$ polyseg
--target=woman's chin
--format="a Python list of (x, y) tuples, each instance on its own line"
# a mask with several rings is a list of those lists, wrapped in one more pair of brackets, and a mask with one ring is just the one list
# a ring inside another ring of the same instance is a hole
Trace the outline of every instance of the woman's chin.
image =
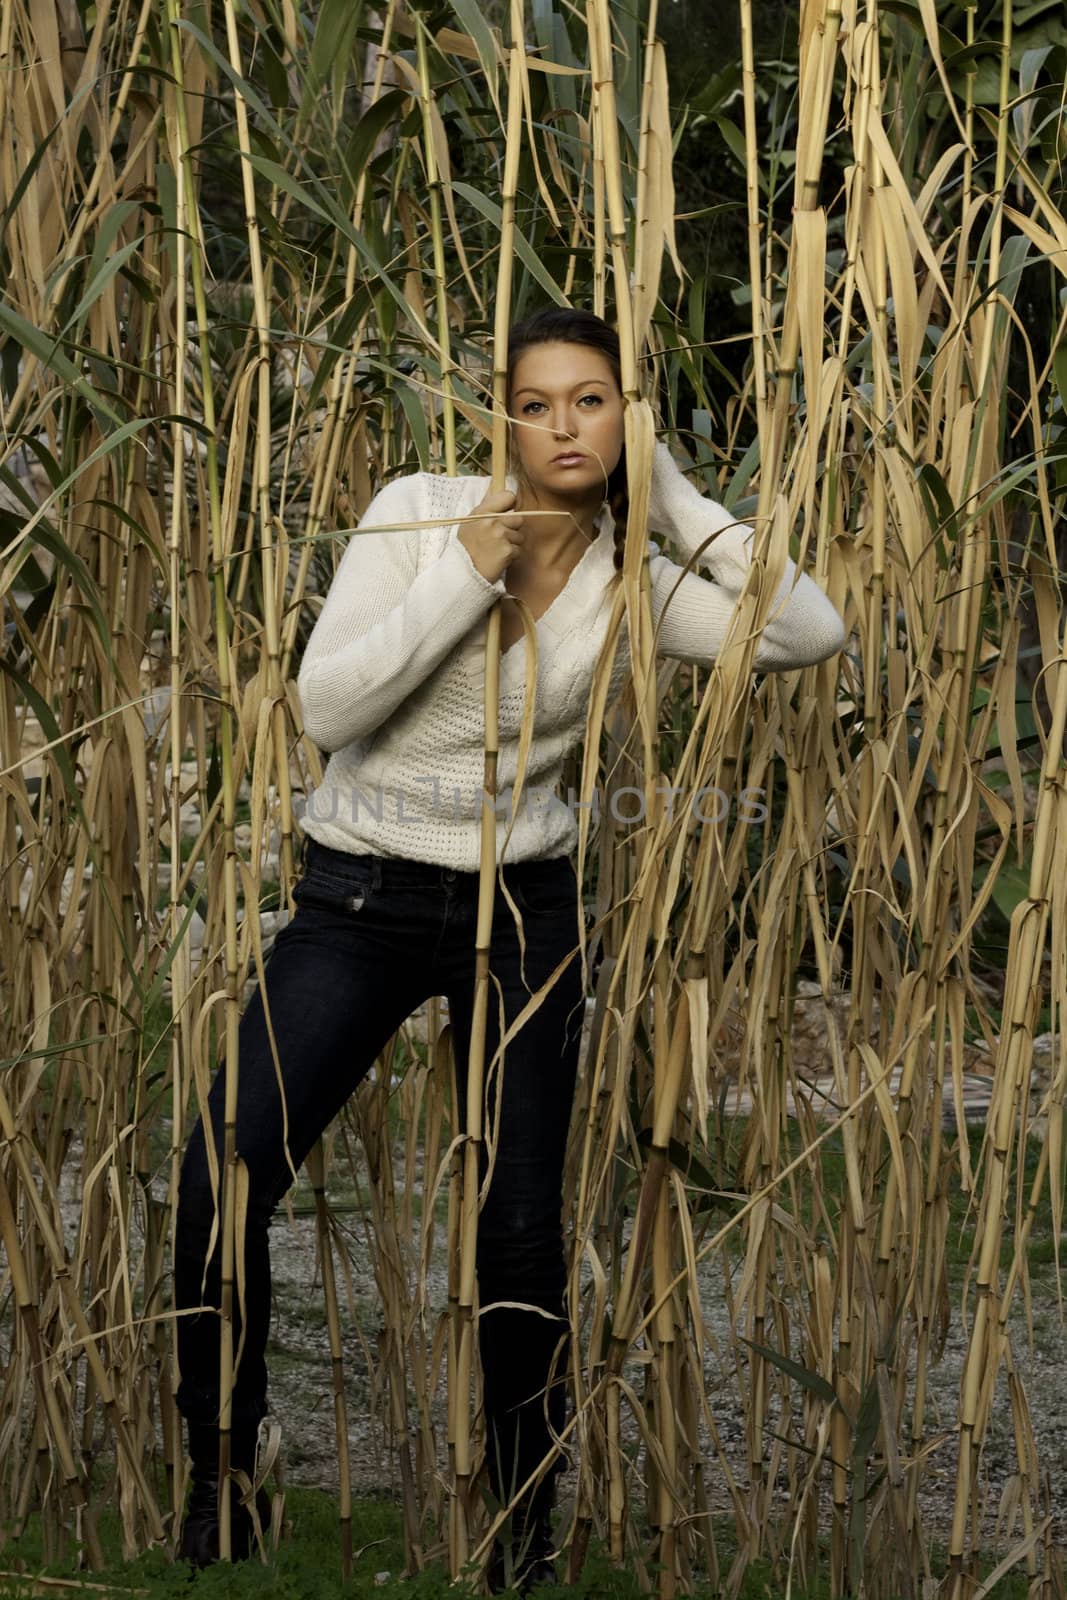
[(605, 496), (607, 491), (603, 474), (597, 469), (577, 465), (572, 467), (550, 467), (545, 471), (534, 474), (527, 471), (527, 479), (538, 495), (549, 495), (562, 500), (578, 499), (586, 502), (595, 495)]

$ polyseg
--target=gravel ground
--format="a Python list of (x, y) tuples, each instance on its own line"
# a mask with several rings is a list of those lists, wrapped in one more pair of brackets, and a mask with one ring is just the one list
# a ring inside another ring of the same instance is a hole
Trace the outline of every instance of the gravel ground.
[[(286, 1466), (292, 1480), (335, 1489), (337, 1472), (328, 1348), (312, 1217), (279, 1215), (273, 1230), (275, 1313), (272, 1329), (272, 1412), (283, 1428)], [(1059, 1542), (1067, 1541), (1067, 1496), (1058, 1489), (1067, 1476), (1067, 1372), (1063, 1359), (1063, 1336), (1053, 1268), (1042, 1266), (1033, 1271), (1033, 1345), (1029, 1343), (1022, 1300), (1018, 1295), (1011, 1324), (1012, 1356), (1029, 1402), (1038, 1458), (1050, 1488), (1050, 1505)], [(355, 1492), (396, 1492), (399, 1486), (395, 1458), (384, 1441), (367, 1375), (366, 1346), (375, 1344), (382, 1312), (359, 1216), (342, 1218), (352, 1224), (353, 1286), (362, 1324), (360, 1333), (346, 1326), (345, 1354), (351, 1460)], [(927, 1441), (943, 1426), (946, 1436), (927, 1460), (919, 1498), (927, 1537), (946, 1542), (950, 1529), (956, 1470), (955, 1422), (967, 1335), (959, 1319), (959, 1288), (954, 1285), (950, 1328), (943, 1356), (928, 1372)], [(729, 1354), (730, 1323), (724, 1304), (721, 1261), (714, 1259), (701, 1266), (699, 1284), (703, 1311), (718, 1347), (705, 1361), (705, 1382), (717, 1428), (739, 1483), (746, 1482), (744, 1414)], [(998, 1507), (1017, 1466), (1006, 1375), (1002, 1371), (980, 1468), (984, 1490), (984, 1547), (1003, 1552), (1021, 1535), (1021, 1518), (1013, 1530), (998, 1525)], [(988, 1078), (970, 1074), (966, 1100), (969, 1119), (982, 1120), (988, 1096)], [(442, 1258), (431, 1276), (430, 1301), (435, 1314), (445, 1307), (446, 1287)], [(718, 1473), (709, 1472), (713, 1508), (728, 1513), (730, 1505)], [(569, 1477), (561, 1482), (561, 1502), (566, 1506)], [(630, 1445), (637, 1447), (636, 1427), (630, 1424)], [(825, 1526), (830, 1511), (824, 1498), (822, 1519)]]

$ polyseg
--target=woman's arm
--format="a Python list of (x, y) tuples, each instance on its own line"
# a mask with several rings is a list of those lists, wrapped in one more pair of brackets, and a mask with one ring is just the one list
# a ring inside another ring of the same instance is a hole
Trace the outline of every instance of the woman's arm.
[[(416, 689), (507, 588), (502, 580), (490, 583), (475, 567), (461, 541), (451, 539), (439, 559), (417, 573), (420, 530), (408, 525), (429, 519), (420, 473), (393, 481), (378, 493), (349, 541), (307, 645), (297, 680), (307, 736), (328, 753), (371, 733)], [(400, 524), (396, 532), (373, 532), (372, 528)]]
[[(700, 494), (677, 467), (665, 443), (656, 444), (648, 511), (649, 530), (669, 535), (689, 558), (706, 539), (716, 535), (696, 559), (709, 570), (715, 582), (682, 568), (657, 551), (650, 559), (654, 621), (658, 624), (657, 653), (708, 665), (719, 655), (751, 563), (753, 532), (720, 504)], [(761, 670), (784, 670), (824, 660), (841, 649), (847, 636), (841, 618), (822, 590), (789, 559), (756, 648), (754, 666)]]

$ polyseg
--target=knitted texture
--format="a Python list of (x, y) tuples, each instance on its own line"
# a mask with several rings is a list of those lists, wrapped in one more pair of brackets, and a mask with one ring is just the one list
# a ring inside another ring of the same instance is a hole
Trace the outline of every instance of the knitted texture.
[[(503, 577), (491, 583), (478, 572), (459, 538), (460, 523), (490, 491), (489, 479), (416, 473), (390, 483), (373, 500), (356, 535), (350, 539), (305, 651), (298, 682), (306, 733), (330, 758), (322, 782), (310, 797), (301, 825), (308, 835), (336, 850), (411, 858), (474, 873), (479, 867), (484, 754), (484, 652), (488, 611), (507, 588)], [(577, 815), (556, 792), (565, 756), (582, 739), (594, 668), (605, 637), (614, 587), (612, 520), (606, 505), (597, 518), (596, 534), (554, 601), (536, 622), (538, 657), (534, 719), (523, 792), (503, 859), (509, 862), (566, 855), (577, 841)], [(652, 605), (659, 653), (709, 665), (722, 646), (750, 561), (750, 531), (688, 484), (664, 445), (658, 445), (650, 485), (649, 527), (672, 538), (688, 559), (711, 534), (717, 535), (698, 558), (716, 581), (683, 570), (650, 542)], [(819, 588), (789, 563), (756, 651), (756, 667), (782, 669), (808, 664), (840, 650), (845, 631), (835, 609)], [(525, 639), (521, 638), (500, 656), (497, 860), (511, 815), (525, 687)], [(609, 703), (618, 695), (630, 668), (624, 623), (611, 672)]]

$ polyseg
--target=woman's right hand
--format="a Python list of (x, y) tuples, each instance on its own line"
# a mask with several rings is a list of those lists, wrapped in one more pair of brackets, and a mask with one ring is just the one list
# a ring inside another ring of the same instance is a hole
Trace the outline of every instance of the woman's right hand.
[(478, 519), (463, 522), (458, 536), (476, 569), (490, 582), (496, 582), (508, 567), (521, 553), (525, 541), (524, 518), (513, 510), (517, 496), (513, 490), (502, 490), (488, 493), (469, 515)]

